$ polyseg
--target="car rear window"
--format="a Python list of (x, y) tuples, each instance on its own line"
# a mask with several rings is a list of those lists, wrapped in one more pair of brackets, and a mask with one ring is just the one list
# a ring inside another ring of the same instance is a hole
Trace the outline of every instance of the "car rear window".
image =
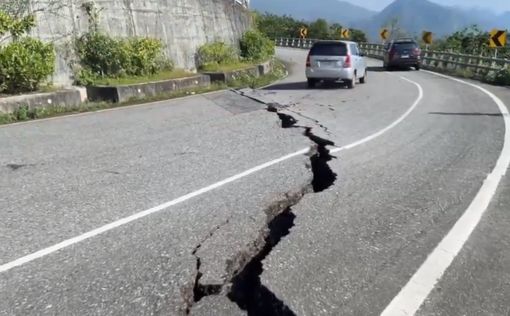
[(347, 45), (343, 43), (322, 43), (318, 44), (315, 44), (312, 48), (310, 52), (310, 55), (319, 56), (346, 56), (347, 54)]
[(411, 50), (417, 47), (417, 44), (412, 42), (408, 42), (404, 43), (394, 43), (394, 48), (398, 50)]

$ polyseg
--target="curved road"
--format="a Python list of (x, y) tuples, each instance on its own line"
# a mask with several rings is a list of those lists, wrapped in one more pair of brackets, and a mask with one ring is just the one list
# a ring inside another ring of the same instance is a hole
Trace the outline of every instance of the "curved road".
[(155, 314), (244, 315), (508, 315), (510, 291), (510, 215), (510, 181), (504, 176), (510, 156), (504, 110), (510, 103), (510, 90), (471, 82), (461, 82), (423, 71), (382, 71), (379, 61), (371, 61), (368, 83), (349, 90), (334, 84), (306, 90), (304, 71), (305, 50), (278, 49), (279, 57), (288, 62), (290, 75), (278, 84), (259, 90), (226, 91), (139, 106), (0, 127), (0, 315), (150, 315)]

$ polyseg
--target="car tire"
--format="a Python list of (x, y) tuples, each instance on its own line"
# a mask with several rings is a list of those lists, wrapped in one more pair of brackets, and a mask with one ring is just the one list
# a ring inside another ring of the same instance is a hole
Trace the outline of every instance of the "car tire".
[(316, 84), (316, 80), (314, 79), (309, 78), (308, 80), (307, 78), (307, 87), (310, 88), (315, 88)]
[(368, 73), (365, 69), (365, 73), (364, 76), (359, 79), (360, 83), (361, 84), (365, 84), (367, 80)]
[(422, 68), (421, 67), (418, 63), (416, 66), (415, 64), (415, 70), (418, 71)]
[(356, 84), (356, 76), (354, 76), (355, 77), (351, 80), (349, 80), (348, 79), (347, 84), (348, 89), (354, 89)]

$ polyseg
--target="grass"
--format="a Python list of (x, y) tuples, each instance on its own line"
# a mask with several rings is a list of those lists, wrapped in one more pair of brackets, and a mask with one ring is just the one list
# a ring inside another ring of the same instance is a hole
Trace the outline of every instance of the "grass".
[(229, 82), (226, 84), (215, 84), (205, 87), (200, 87), (160, 94), (155, 96), (139, 98), (134, 98), (128, 101), (121, 103), (93, 102), (84, 103), (79, 106), (75, 107), (51, 106), (43, 108), (36, 108), (32, 109), (27, 106), (22, 106), (13, 113), (0, 113), (0, 125), (39, 119), (66, 115), (86, 112), (90, 112), (130, 105), (152, 102), (167, 100), (187, 96), (194, 95), (231, 88), (256, 88), (264, 86), (283, 78), (286, 73), (284, 64), (279, 61), (275, 61), (273, 67), (273, 71), (267, 75), (256, 77), (246, 75), (237, 80)]
[(244, 88), (248, 87), (253, 89), (263, 87), (283, 78), (286, 73), (286, 68), (284, 64), (278, 60), (273, 61), (273, 69), (271, 73), (258, 77), (254, 77), (249, 75), (245, 75), (238, 79), (227, 83), (229, 87), (236, 88)]
[(93, 85), (100, 85), (113, 86), (134, 84), (145, 83), (150, 82), (168, 80), (192, 76), (196, 74), (194, 74), (181, 69), (177, 69), (170, 71), (163, 71), (153, 75), (141, 76), (129, 76), (118, 78), (99, 78), (93, 81)]
[(251, 63), (241, 62), (237, 61), (239, 62), (235, 62), (227, 64), (211, 64), (203, 66), (200, 70), (204, 72), (226, 72), (245, 69), (251, 67), (255, 66), (255, 64)]

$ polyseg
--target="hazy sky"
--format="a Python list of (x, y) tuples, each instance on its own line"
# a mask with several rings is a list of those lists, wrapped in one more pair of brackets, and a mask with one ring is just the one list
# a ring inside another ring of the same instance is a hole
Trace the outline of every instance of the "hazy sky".
[[(479, 7), (489, 9), (493, 9), (506, 11), (510, 11), (510, 0), (431, 0), (434, 2), (444, 5), (457, 5), (465, 7)], [(346, 0), (346, 1), (375, 10), (380, 10), (393, 1), (394, 0)]]

